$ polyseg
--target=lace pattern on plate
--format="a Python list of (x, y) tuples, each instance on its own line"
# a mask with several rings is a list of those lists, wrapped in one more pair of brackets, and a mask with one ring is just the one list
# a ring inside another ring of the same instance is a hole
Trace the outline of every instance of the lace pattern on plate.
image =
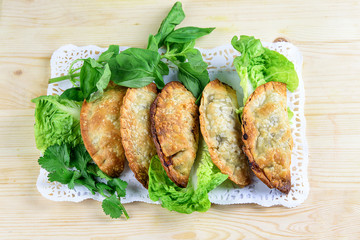
[[(264, 42), (263, 45), (284, 55), (293, 62), (299, 77), (299, 86), (296, 91), (292, 93), (288, 91), (288, 105), (294, 113), (291, 126), (294, 143), (291, 166), (292, 186), (290, 193), (286, 195), (274, 189), (270, 189), (255, 176), (252, 176), (252, 183), (248, 186), (241, 189), (236, 187), (228, 180), (218, 187), (209, 193), (209, 198), (212, 203), (221, 204), (232, 204), (255, 203), (265, 206), (281, 205), (287, 207), (294, 207), (304, 202), (308, 195), (309, 191), (309, 186), (307, 174), (308, 158), (308, 148), (305, 134), (306, 124), (304, 113), (304, 103), (305, 99), (304, 86), (302, 78), (302, 68), (303, 58), (297, 47), (287, 42), (268, 43)], [(239, 79), (232, 63), (235, 56), (239, 53), (233, 49), (231, 45), (226, 45), (210, 49), (199, 49), (202, 53), (204, 59), (209, 65), (209, 75), (211, 80), (218, 78), (223, 82), (227, 83), (240, 92)], [(81, 186), (77, 186), (72, 190), (65, 185), (55, 182), (49, 182), (47, 176), (47, 171), (41, 168), (37, 183), (37, 187), (40, 193), (45, 197), (54, 201), (66, 201), (79, 202), (90, 198), (101, 202), (104, 198), (98, 194), (93, 195), (89, 190)], [(90, 57), (97, 58), (106, 49), (91, 45), (92, 46), (79, 47), (72, 45), (66, 45), (55, 51), (51, 59), (51, 78), (66, 75), (71, 62), (79, 58), (86, 58)], [(150, 200), (146, 189), (136, 180), (132, 171), (127, 166), (121, 176), (122, 179), (128, 182), (127, 194), (125, 198), (121, 198), (123, 203), (128, 203), (136, 201), (151, 203), (158, 203)], [(49, 95), (60, 94), (72, 85), (68, 80), (53, 84), (49, 84), (47, 94)], [(173, 68), (170, 68), (170, 74), (164, 78), (166, 83), (176, 79), (176, 73)], [(124, 50), (128, 47), (120, 47), (120, 51)], [(73, 67), (78, 67), (82, 63), (78, 63)]]

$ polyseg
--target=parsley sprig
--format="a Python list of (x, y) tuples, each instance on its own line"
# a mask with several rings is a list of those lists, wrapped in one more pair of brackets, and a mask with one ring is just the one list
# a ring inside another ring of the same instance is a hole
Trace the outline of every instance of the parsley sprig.
[(94, 164), (89, 154), (86, 150), (84, 145), (81, 144), (71, 148), (70, 144), (64, 144), (62, 145), (53, 145), (46, 149), (43, 156), (39, 158), (38, 162), (40, 166), (49, 172), (48, 179), (52, 182), (56, 181), (63, 184), (67, 184), (70, 189), (74, 189), (76, 183), (77, 184), (82, 185), (89, 189), (93, 194), (98, 193), (105, 197), (102, 203), (103, 211), (112, 218), (120, 218), (123, 213), (128, 220), (129, 216), (121, 202), (121, 197), (125, 197), (126, 193), (127, 182), (124, 181), (118, 178), (111, 178), (100, 170), (96, 164)]

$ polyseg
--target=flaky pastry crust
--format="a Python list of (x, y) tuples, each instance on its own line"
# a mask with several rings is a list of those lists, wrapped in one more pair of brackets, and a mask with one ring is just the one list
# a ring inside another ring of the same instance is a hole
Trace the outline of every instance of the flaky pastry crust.
[(126, 88), (111, 83), (104, 91), (103, 95), (92, 102), (88, 102), (85, 100), (82, 106), (80, 116), (80, 121), (81, 133), (85, 147), (94, 161), (104, 173), (112, 177), (118, 177), (124, 168), (125, 161), (126, 161), (123, 147), (121, 141), (119, 116), (123, 98), (126, 92)]
[(247, 158), (242, 150), (243, 143), (241, 137), (241, 126), (239, 118), (235, 110), (239, 108), (237, 100), (236, 91), (229, 86), (216, 79), (207, 84), (203, 92), (200, 107), (200, 124), (201, 132), (208, 147), (211, 158), (215, 165), (219, 168), (222, 173), (229, 175), (229, 179), (238, 185), (242, 187), (250, 184), (250, 171)]
[(158, 95), (151, 107), (150, 111), (151, 125), (151, 130), (153, 138), (158, 155), (167, 174), (172, 181), (181, 187), (186, 187), (187, 185), (191, 169), (193, 165), (198, 147), (199, 133), (198, 108), (195, 102), (195, 97), (179, 82), (174, 81), (167, 84)]
[(146, 189), (148, 186), (148, 170), (151, 159), (156, 153), (156, 149), (152, 137), (150, 127), (150, 107), (157, 95), (157, 89), (155, 84), (152, 83), (142, 88), (129, 88), (126, 92), (120, 112), (120, 129), (122, 142), (127, 160), (128, 160), (130, 169), (134, 172), (136, 178)]
[(276, 188), (282, 192), (287, 194), (291, 188), (291, 177), (290, 173), (291, 155), (293, 144), (290, 125), (288, 120), (286, 99), (286, 84), (278, 82), (269, 82), (258, 87), (251, 95), (248, 99), (245, 105), (242, 117), (242, 126), (244, 146), (244, 151), (249, 159), (250, 166), (256, 176), (260, 179), (270, 188)]

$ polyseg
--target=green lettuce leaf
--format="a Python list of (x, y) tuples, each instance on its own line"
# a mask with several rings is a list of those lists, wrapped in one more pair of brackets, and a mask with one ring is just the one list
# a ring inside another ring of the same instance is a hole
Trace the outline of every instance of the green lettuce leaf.
[(296, 90), (299, 84), (299, 80), (293, 64), (284, 56), (276, 51), (270, 50), (262, 46), (260, 40), (250, 36), (246, 36), (242, 35), (239, 40), (235, 35), (231, 42), (232, 46), (241, 53), (241, 56), (236, 57), (234, 60), (234, 65), (241, 80), (240, 85), (243, 90), (243, 105), (245, 105), (247, 99), (256, 88), (261, 85), (271, 81), (282, 82), (286, 84), (288, 90), (292, 92)]
[(40, 151), (44, 152), (48, 147), (56, 144), (61, 145), (65, 143), (68, 143), (75, 146), (82, 142), (80, 127), (80, 115), (81, 103), (66, 99), (62, 99), (57, 95), (52, 96), (43, 96), (33, 99), (32, 102), (36, 104), (35, 113), (35, 126), (34, 124), (36, 146)]
[(213, 163), (207, 150), (204, 141), (202, 147), (199, 151), (198, 157), (199, 159), (199, 165), (196, 171), (197, 181), (197, 186), (193, 186), (191, 178), (186, 188), (180, 188), (170, 180), (162, 166), (158, 156), (154, 156), (151, 161), (149, 169), (149, 185), (148, 187), (150, 199), (154, 201), (161, 200), (162, 207), (166, 208), (171, 211), (175, 211), (181, 213), (191, 213), (195, 211), (204, 212), (208, 210), (211, 206), (208, 196), (209, 192), (218, 186), (228, 178), (228, 175), (222, 174), (218, 168)]
[(291, 125), (292, 122), (292, 119), (294, 115), (293, 111), (288, 107), (287, 108), (288, 119)]

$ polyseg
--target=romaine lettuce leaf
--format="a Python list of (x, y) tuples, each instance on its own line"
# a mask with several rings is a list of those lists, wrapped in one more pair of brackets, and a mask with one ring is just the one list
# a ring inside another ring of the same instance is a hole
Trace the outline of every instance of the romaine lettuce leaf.
[(61, 145), (65, 143), (68, 143), (75, 146), (82, 142), (80, 127), (80, 114), (81, 104), (82, 103), (60, 98), (57, 94), (53, 96), (43, 96), (33, 99), (32, 102), (36, 104), (35, 113), (35, 126), (34, 124), (36, 146), (40, 151), (44, 152), (48, 147), (56, 144)]
[(270, 50), (262, 46), (260, 40), (250, 36), (241, 35), (239, 40), (235, 35), (231, 42), (232, 46), (241, 53), (241, 56), (236, 57), (234, 60), (234, 65), (241, 80), (240, 85), (243, 90), (243, 105), (245, 105), (247, 99), (256, 88), (261, 85), (271, 81), (283, 82), (287, 85), (287, 89), (292, 92), (296, 90), (298, 86), (299, 80), (293, 64), (284, 56), (276, 51)]
[(201, 212), (205, 212), (211, 207), (211, 203), (208, 198), (208, 193), (218, 186), (228, 178), (228, 175), (222, 174), (218, 168), (214, 165), (206, 148), (206, 144), (202, 140), (202, 149), (199, 149), (199, 164), (197, 170), (196, 169), (197, 183), (195, 187), (190, 178), (187, 188), (180, 188), (170, 180), (162, 166), (160, 160), (157, 155), (152, 158), (149, 169), (149, 185), (148, 187), (150, 199), (156, 201), (160, 199), (163, 207), (171, 211), (176, 211), (180, 213), (191, 213), (195, 211)]

